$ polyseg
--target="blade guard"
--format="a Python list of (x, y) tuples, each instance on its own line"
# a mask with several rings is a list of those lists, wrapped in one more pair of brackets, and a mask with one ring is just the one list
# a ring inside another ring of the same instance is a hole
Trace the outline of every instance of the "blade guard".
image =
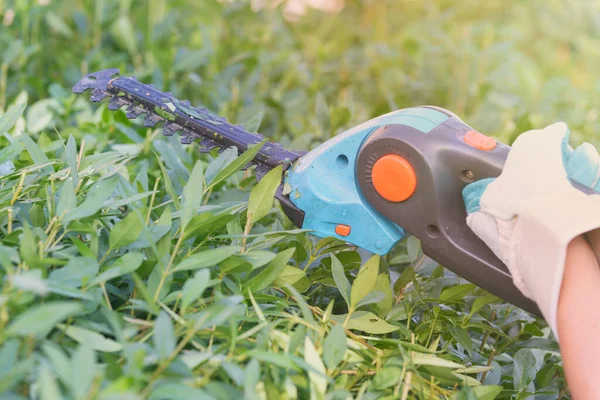
[(449, 117), (445, 114), (433, 109), (423, 108), (409, 108), (378, 117), (336, 136), (302, 157), (288, 170), (286, 182), (288, 187), (290, 201), (305, 213), (302, 228), (312, 230), (315, 235), (321, 237), (334, 237), (346, 241), (377, 254), (386, 254), (406, 235), (402, 226), (394, 222), (377, 210), (364, 196), (358, 184), (356, 165), (361, 147), (370, 135), (378, 129), (389, 124), (402, 124), (416, 127), (423, 135), (432, 130)]

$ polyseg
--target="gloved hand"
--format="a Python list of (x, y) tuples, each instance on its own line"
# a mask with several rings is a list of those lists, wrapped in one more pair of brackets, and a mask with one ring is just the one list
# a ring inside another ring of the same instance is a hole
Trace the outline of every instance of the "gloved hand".
[(600, 157), (593, 145), (585, 144), (574, 150), (568, 146), (569, 131), (565, 123), (556, 123), (542, 130), (535, 130), (524, 133), (513, 144), (502, 173), (498, 178), (482, 180), (467, 186), (462, 193), (468, 213), (467, 222), (471, 228), (509, 268), (515, 284), (523, 294), (536, 302), (557, 338), (557, 310), (567, 248), (571, 240), (580, 235), (587, 234), (590, 241), (599, 240), (595, 248), (600, 249), (600, 230), (592, 232), (600, 227), (600, 195), (588, 195), (572, 186), (569, 177), (600, 192)]

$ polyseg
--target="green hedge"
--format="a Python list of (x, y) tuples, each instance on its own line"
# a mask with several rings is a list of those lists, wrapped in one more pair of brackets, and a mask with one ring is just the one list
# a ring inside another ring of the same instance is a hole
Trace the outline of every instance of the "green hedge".
[(254, 13), (245, 1), (87, 0), (40, 1), (0, 0), (0, 120), (0, 286), (0, 399), (224, 399), (237, 398), (484, 399), (569, 398), (556, 345), (546, 324), (470, 285), (422, 255), (418, 241), (409, 239), (383, 259), (373, 258), (336, 240), (318, 240), (293, 226), (270, 196), (276, 175), (255, 186), (253, 173), (238, 171), (235, 153), (200, 155), (196, 148), (162, 136), (160, 129), (150, 129), (70, 93), (71, 86), (85, 73), (113, 66), (279, 141), (293, 149), (309, 149), (353, 125), (395, 109), (427, 103), (449, 108), (471, 125), (508, 143), (524, 130), (565, 119), (575, 138), (600, 144), (597, 67), (600, 56), (597, 22), (600, 9), (595, 3), (551, 0), (513, 1), (350, 1), (337, 16), (314, 12), (292, 24), (276, 9)]

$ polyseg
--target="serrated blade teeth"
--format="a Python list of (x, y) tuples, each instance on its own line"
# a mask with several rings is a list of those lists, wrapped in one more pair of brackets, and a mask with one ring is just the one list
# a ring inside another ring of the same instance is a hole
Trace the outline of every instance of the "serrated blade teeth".
[(108, 106), (109, 109), (114, 111), (119, 109), (125, 105), (130, 104), (130, 102), (124, 98), (123, 97), (113, 96), (110, 100)]
[(200, 151), (204, 153), (210, 152), (213, 148), (218, 147), (220, 147), (218, 143), (213, 140), (209, 138), (203, 138), (200, 143)]
[(181, 133), (181, 143), (184, 144), (190, 144), (199, 138), (198, 135), (186, 129), (184, 129)]
[(148, 127), (152, 127), (156, 125), (158, 123), (165, 120), (164, 119), (164, 118), (156, 114), (148, 113), (145, 118), (144, 121), (144, 126)]
[(166, 122), (163, 126), (163, 134), (166, 136), (171, 136), (180, 131), (183, 129), (181, 126), (173, 122)]
[(107, 98), (110, 94), (105, 91), (101, 89), (94, 89), (91, 94), (90, 99), (93, 102), (98, 102), (105, 98), (106, 96)]
[(135, 105), (131, 105), (127, 108), (126, 113), (126, 115), (128, 119), (135, 119), (140, 115), (147, 112), (146, 111), (146, 110), (141, 107)]

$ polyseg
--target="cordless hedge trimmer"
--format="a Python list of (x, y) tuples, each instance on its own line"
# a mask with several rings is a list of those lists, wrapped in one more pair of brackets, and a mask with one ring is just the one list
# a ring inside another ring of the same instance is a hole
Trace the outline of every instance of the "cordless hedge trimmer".
[[(465, 185), (479, 179), (498, 176), (501, 172), (510, 147), (476, 131), (451, 112), (437, 107), (423, 106), (400, 110), (375, 118), (336, 136), (309, 152), (290, 151), (273, 142), (265, 142), (253, 161), (259, 179), (271, 169), (280, 166), (286, 171), (276, 195), (287, 215), (296, 226), (309, 230), (318, 237), (335, 237), (377, 254), (386, 254), (400, 241), (411, 234), (418, 238), (426, 255), (468, 280), (496, 295), (534, 314), (541, 315), (537, 305), (522, 295), (514, 285), (508, 269), (466, 225), (466, 213), (461, 194)], [(91, 88), (91, 99), (94, 103), (110, 97), (108, 108), (114, 110), (127, 106), (126, 114), (131, 120), (145, 114), (144, 124), (151, 127), (163, 122), (163, 132), (167, 137), (179, 132), (183, 145), (199, 141), (200, 151), (223, 150), (234, 145), (240, 153), (263, 141), (262, 135), (251, 133), (185, 101), (181, 101), (131, 77), (117, 77), (118, 69), (108, 69), (86, 75), (72, 90), (79, 94)]]

